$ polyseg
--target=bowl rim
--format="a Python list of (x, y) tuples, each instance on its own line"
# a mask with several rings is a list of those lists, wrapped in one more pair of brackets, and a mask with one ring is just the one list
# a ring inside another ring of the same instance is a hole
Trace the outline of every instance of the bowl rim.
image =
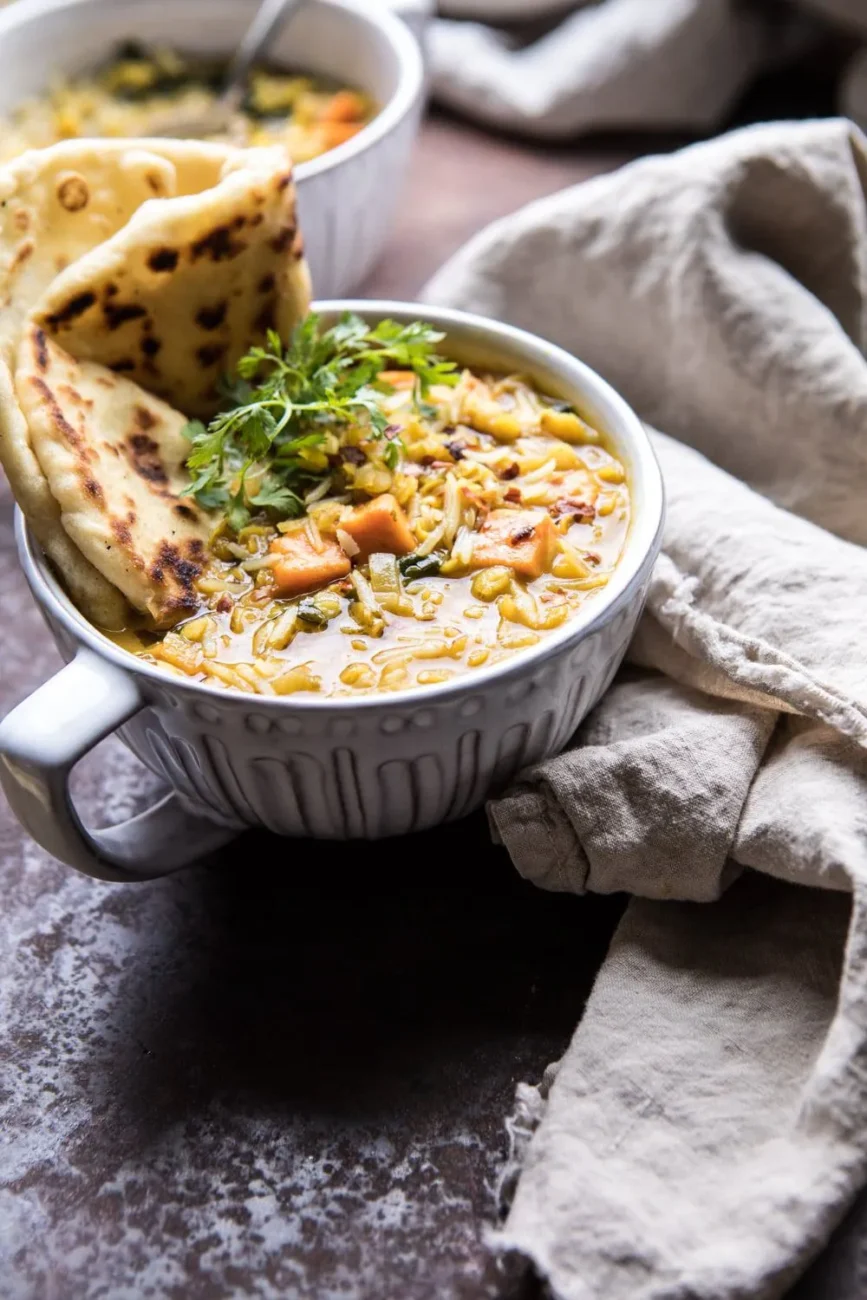
[[(369, 0), (315, 0), (313, 6), (348, 13), (369, 26), (378, 29), (388, 42), (396, 61), (398, 76), (395, 90), (376, 115), (356, 136), (315, 158), (294, 167), (295, 180), (299, 183), (327, 172), (373, 147), (411, 113), (423, 94), (425, 79), (424, 62), (418, 41), (404, 22), (392, 11)], [(16, 0), (0, 13), (0, 53), (4, 36), (10, 31), (38, 22), (50, 14), (75, 8), (107, 4), (111, 0)]]
[(573, 616), (534, 646), (521, 649), (501, 662), (441, 683), (355, 697), (296, 694), (288, 696), (256, 696), (170, 675), (116, 645), (81, 614), (58, 582), (17, 506), (15, 526), (19, 557), (26, 579), (39, 604), (62, 624), (71, 637), (131, 676), (143, 677), (163, 690), (223, 702), (225, 706), (310, 713), (350, 713), (373, 710), (405, 710), (424, 704), (432, 707), (526, 675), (559, 652), (600, 629), (636, 599), (660, 549), (665, 510), (664, 489), (659, 464), (644, 425), (622, 397), (591, 368), (556, 345), (516, 327), (459, 310), (385, 300), (340, 299), (315, 302), (311, 309), (326, 315), (349, 310), (370, 318), (425, 319), (440, 328), (469, 331), (494, 352), (499, 341), (504, 353), (520, 351), (527, 360), (530, 373), (538, 367), (556, 372), (564, 387), (588, 403), (606, 407), (613, 437), (630, 450), (632, 483), (640, 482), (642, 503), (630, 522), (625, 548), (608, 584)]

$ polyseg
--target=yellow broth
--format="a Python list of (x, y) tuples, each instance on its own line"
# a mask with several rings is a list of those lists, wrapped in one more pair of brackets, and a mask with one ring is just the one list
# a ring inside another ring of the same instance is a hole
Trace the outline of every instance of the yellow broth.
[[(202, 605), (193, 617), (165, 635), (130, 630), (115, 638), (123, 647), (174, 674), (250, 693), (349, 697), (445, 682), (499, 662), (543, 640), (604, 589), (621, 556), (630, 521), (630, 497), (625, 471), (600, 434), (565, 406), (541, 395), (522, 376), (477, 376), (465, 370), (457, 387), (433, 389), (422, 408), (397, 371), (397, 389), (381, 398), (392, 437), (399, 436), (400, 460), (388, 456), (388, 438), (373, 444), (366, 429), (343, 431), (331, 446), (311, 448), (308, 454), (335, 466), (325, 492), (313, 493), (304, 518), (274, 526), (260, 518), (234, 536), (221, 525), (212, 541), (213, 558), (198, 585)], [(363, 505), (393, 499), (411, 533), (412, 553), (399, 564), (440, 563), (439, 573), (399, 576), (397, 590), (381, 583), (394, 577), (397, 557), (375, 551), (367, 563), (347, 530)], [(307, 556), (337, 556), (352, 572), (289, 596), (275, 588), (281, 545), (302, 548)], [(521, 577), (508, 563), (479, 562), (493, 523), (507, 526), (504, 555), (514, 557), (527, 519), (547, 538), (541, 574)]]
[[(138, 137), (159, 134), (170, 119), (197, 119), (213, 104), (222, 83), (225, 64), (192, 59), (169, 49), (148, 49), (131, 43), (95, 74), (55, 84), (46, 95), (25, 102), (3, 124), (0, 157), (4, 162), (30, 148), (44, 147), (66, 139), (84, 137)], [(246, 147), (283, 144), (296, 164), (310, 160), (351, 139), (378, 111), (372, 99), (351, 87), (327, 84), (323, 79), (277, 70), (256, 67), (251, 74), (243, 109), (234, 115), (227, 130), (207, 138)]]

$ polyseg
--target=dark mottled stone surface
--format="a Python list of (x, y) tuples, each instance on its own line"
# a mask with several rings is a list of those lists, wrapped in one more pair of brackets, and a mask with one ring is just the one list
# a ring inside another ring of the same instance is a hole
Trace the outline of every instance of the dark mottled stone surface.
[[(77, 877), (22, 843), (6, 818), (3, 825), (5, 909), (2, 982), (5, 1006), (2, 1219), (5, 1295), (43, 1297), (212, 1296), (494, 1296), (505, 1285), (483, 1251), (483, 1229), (494, 1217), (493, 1189), (504, 1147), (503, 1120), (516, 1079), (534, 1076), (565, 1043), (614, 909), (601, 903), (560, 906), (524, 890), (500, 856), (486, 852), (478, 821), (429, 838), (426, 845), (398, 841), (383, 849), (326, 849), (252, 835), (217, 864), (142, 888), (107, 887)], [(103, 762), (127, 767), (114, 751)]]

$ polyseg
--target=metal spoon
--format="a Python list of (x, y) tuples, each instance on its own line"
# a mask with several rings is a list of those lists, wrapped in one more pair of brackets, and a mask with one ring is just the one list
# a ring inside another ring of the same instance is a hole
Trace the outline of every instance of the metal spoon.
[(202, 112), (194, 116), (167, 115), (164, 121), (151, 124), (150, 132), (155, 135), (178, 138), (200, 138), (225, 132), (243, 103), (249, 71), (275, 33), (308, 0), (262, 0), (254, 18), (242, 40), (228, 70), (223, 90), (217, 99)]

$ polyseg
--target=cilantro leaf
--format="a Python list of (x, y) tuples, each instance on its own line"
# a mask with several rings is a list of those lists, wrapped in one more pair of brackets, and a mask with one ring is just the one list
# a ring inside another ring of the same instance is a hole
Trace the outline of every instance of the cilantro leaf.
[[(432, 385), (454, 385), (459, 377), (456, 364), (435, 353), (444, 335), (424, 322), (401, 323), (385, 319), (372, 328), (356, 314), (346, 313), (325, 331), (318, 316), (312, 313), (296, 327), (286, 347), (277, 332), (268, 330), (264, 343), (252, 347), (237, 363), (234, 376), (224, 379), (220, 389), (227, 406), (206, 425), (192, 420), (184, 429), (192, 447), (186, 464), (191, 473), (189, 491), (204, 507), (224, 509), (229, 528), (243, 527), (255, 510), (264, 510), (281, 519), (304, 513), (303, 496), (333, 472), (326, 456), (309, 454), (331, 437), (333, 449), (347, 429), (359, 430), (368, 444), (387, 439), (381, 458), (390, 470), (398, 468), (403, 444), (387, 434), (388, 422), (382, 407), (382, 393), (391, 390), (379, 377), (388, 369), (411, 370), (415, 377), (414, 400), (422, 415), (434, 410), (424, 400)], [(255, 468), (253, 493), (247, 489), (247, 472)]]
[(272, 509), (285, 518), (300, 517), (304, 512), (304, 501), (290, 489), (280, 485), (278, 481), (272, 479), (262, 484), (256, 494), (249, 498), (249, 503), (259, 508)]
[(399, 440), (395, 439), (389, 441), (384, 453), (383, 459), (388, 469), (392, 471), (396, 470), (400, 462), (402, 453), (402, 446)]

